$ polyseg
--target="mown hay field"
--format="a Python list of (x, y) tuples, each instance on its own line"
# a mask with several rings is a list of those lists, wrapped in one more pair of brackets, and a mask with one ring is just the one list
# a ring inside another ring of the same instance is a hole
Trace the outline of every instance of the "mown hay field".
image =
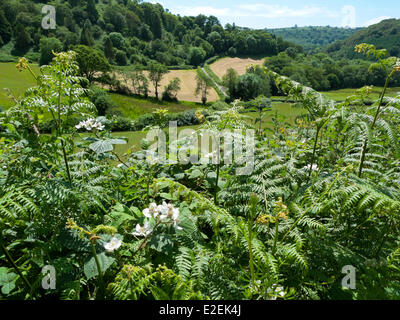
[(255, 64), (259, 65), (263, 65), (264, 59), (254, 60), (256, 59), (248, 58), (237, 58), (239, 57), (232, 58), (228, 57), (226, 58), (220, 59), (210, 65), (211, 70), (221, 79), (226, 73), (229, 68), (232, 68), (237, 71), (239, 75), (242, 75), (246, 73), (246, 69), (250, 66)]
[[(201, 96), (195, 96), (196, 84), (196, 77), (197, 73), (196, 70), (170, 70), (163, 78), (160, 85), (159, 90), (159, 97), (161, 97), (163, 91), (165, 86), (172, 80), (176, 77), (181, 80), (181, 90), (178, 92), (177, 97), (179, 101), (201, 102)], [(212, 88), (210, 88), (208, 96), (208, 102), (214, 102), (219, 100), (217, 92)], [(155, 97), (155, 90), (154, 86), (150, 82), (150, 91), (149, 95)], [(128, 88), (132, 89), (131, 81), (128, 79)], [(119, 80), (123, 80), (124, 77), (121, 75), (116, 76)], [(148, 72), (144, 72), (147, 78), (148, 76)]]

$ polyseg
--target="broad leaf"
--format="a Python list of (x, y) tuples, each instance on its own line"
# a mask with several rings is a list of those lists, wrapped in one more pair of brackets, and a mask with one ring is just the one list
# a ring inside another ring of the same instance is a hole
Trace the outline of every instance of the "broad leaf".
[[(94, 257), (92, 256), (85, 262), (84, 267), (84, 271), (85, 275), (88, 280), (96, 277), (99, 275), (96, 262)], [(115, 260), (112, 256), (108, 256), (105, 252), (102, 253), (97, 255), (102, 273), (103, 273), (113, 264)]]

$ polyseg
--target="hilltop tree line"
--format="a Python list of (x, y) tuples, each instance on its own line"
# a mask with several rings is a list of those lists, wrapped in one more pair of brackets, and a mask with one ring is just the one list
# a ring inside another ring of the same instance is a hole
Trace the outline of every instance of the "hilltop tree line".
[[(374, 45), (379, 49), (385, 48), (391, 56), (400, 56), (400, 19), (386, 19), (377, 24), (371, 26), (360, 30), (351, 36), (341, 41), (337, 41), (326, 48), (328, 54), (336, 59), (353, 59), (361, 57), (354, 50), (354, 46), (359, 43), (370, 43)], [(371, 57), (363, 57), (369, 60), (374, 59)]]
[(148, 65), (155, 61), (170, 66), (199, 65), (209, 58), (219, 55), (275, 55), (293, 45), (263, 30), (252, 30), (229, 24), (222, 26), (219, 20), (213, 16), (199, 15), (195, 17), (183, 17), (175, 15), (164, 9), (161, 5), (138, 1), (76, 0), (69, 1), (47, 2), (47, 4), (55, 6), (57, 28), (53, 30), (45, 30), (40, 26), (43, 16), (41, 12), (42, 4), (32, 0), (20, 1), (0, 0), (0, 45), (13, 44), (12, 54), (17, 55), (23, 54), (32, 60), (40, 60), (41, 65), (49, 63), (51, 58), (51, 50), (58, 51), (66, 50), (78, 45), (84, 45), (95, 48), (102, 52), (111, 64), (121, 65), (134, 64)]
[[(334, 59), (325, 53), (318, 53), (313, 55), (300, 53), (290, 47), (287, 50), (265, 60), (265, 66), (275, 72), (288, 77), (304, 85), (309, 86), (319, 91), (323, 91), (347, 88), (360, 88), (366, 85), (384, 86), (386, 80), (387, 74), (385, 70), (382, 66), (375, 64), (371, 65), (371, 63), (361, 58), (360, 54), (354, 53), (357, 58), (352, 60), (346, 59)], [(390, 86), (400, 86), (400, 76), (397, 74), (390, 79)]]
[(313, 52), (321, 50), (321, 48), (331, 44), (339, 40), (344, 40), (363, 28), (345, 28), (325, 26), (312, 26), (300, 27), (296, 26), (288, 28), (284, 28), (268, 29), (268, 31), (277, 36), (301, 46), (309, 52)]

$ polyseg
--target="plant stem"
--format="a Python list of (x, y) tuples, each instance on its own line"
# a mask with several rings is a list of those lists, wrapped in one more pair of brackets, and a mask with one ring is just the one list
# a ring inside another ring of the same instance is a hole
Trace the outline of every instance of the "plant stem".
[(97, 269), (99, 274), (99, 282), (100, 294), (100, 298), (104, 297), (103, 296), (104, 289), (104, 285), (103, 276), (100, 264), (100, 263), (96, 252), (95, 245), (91, 240), (91, 245), (92, 251), (96, 264)]
[[(394, 73), (394, 71), (392, 71), (389, 75), (386, 80), (385, 85), (381, 94), (378, 107), (375, 114), (373, 122), (371, 126), (371, 131), (373, 130), (375, 126), (383, 104), (383, 100), (387, 90), (390, 80), (392, 77)], [(361, 178), (362, 174), (362, 172), (365, 160), (367, 151), (368, 151), (368, 138), (367, 136), (364, 142), (362, 151), (360, 159), (360, 164), (359, 168), (358, 177)]]
[(279, 219), (280, 218), (276, 217), (275, 230), (274, 238), (274, 242), (272, 252), (274, 255), (276, 251), (278, 237), (279, 223)]
[(255, 215), (256, 207), (252, 205), (251, 210), (251, 215), (248, 222), (248, 238), (249, 258), (249, 264), (251, 276), (251, 280), (253, 285), (255, 284), (255, 278), (254, 263), (254, 259), (252, 249), (253, 228), (253, 212)]
[(308, 179), (310, 179), (312, 172), (312, 166), (313, 168), (316, 153), (317, 145), (318, 141), (319, 133), (322, 127), (319, 125), (318, 124), (317, 129), (315, 139), (313, 150), (312, 160), (310, 166), (309, 174)]
[(63, 156), (66, 167), (68, 179), (70, 184), (72, 184), (72, 179), (70, 173), (70, 171), (68, 161), (66, 153), (64, 141), (65, 140), (61, 139), (62, 150), (63, 152)]
[(217, 164), (217, 173), (215, 186), (214, 191), (214, 202), (217, 206), (218, 204), (217, 194), (218, 192), (218, 186), (220, 171), (220, 164)]
[(32, 293), (32, 287), (29, 281), (28, 280), (22, 273), (9, 253), (7, 249), (3, 244), (1, 240), (0, 241), (0, 246), (5, 255), (7, 259), (10, 263), (19, 276), (22, 278), (30, 293)]

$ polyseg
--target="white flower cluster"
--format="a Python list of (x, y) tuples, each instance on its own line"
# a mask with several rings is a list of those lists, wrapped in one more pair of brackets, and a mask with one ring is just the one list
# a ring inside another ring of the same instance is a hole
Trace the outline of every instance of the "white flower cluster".
[[(143, 212), (144, 216), (149, 219), (154, 219), (158, 223), (172, 223), (175, 228), (182, 231), (182, 228), (178, 226), (179, 220), (178, 221), (179, 215), (179, 209), (174, 207), (172, 204), (168, 204), (164, 201), (162, 205), (158, 205), (155, 203), (150, 204), (149, 208), (144, 209)], [(134, 233), (133, 231), (133, 236), (146, 237), (153, 232), (150, 226), (149, 222), (145, 222), (143, 226), (137, 225)]]
[(76, 125), (76, 129), (79, 129), (77, 130), (84, 128), (88, 131), (92, 131), (94, 129), (100, 131), (101, 131), (105, 128), (103, 124), (94, 119), (88, 119), (85, 121), (83, 121)]
[(280, 298), (284, 298), (286, 294), (283, 287), (278, 285), (276, 285), (272, 287), (272, 291), (271, 289), (268, 289), (268, 293), (272, 294), (272, 297), (268, 300), (275, 300), (279, 297)]

